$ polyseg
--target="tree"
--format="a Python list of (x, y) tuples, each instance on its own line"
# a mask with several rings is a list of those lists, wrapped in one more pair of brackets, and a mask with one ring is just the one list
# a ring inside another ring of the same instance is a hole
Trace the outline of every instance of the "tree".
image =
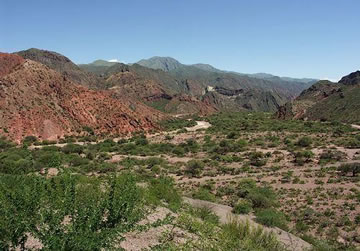
[(344, 164), (340, 166), (339, 165), (338, 171), (339, 171), (344, 175), (345, 175), (350, 172), (351, 172), (353, 177), (355, 177), (359, 172), (360, 174), (360, 163), (350, 163), (348, 164)]

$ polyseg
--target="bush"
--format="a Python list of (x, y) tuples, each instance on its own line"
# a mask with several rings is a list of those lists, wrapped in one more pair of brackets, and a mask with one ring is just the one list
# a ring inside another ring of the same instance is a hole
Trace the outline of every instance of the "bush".
[(338, 167), (338, 171), (339, 171), (344, 175), (345, 175), (350, 172), (354, 178), (359, 172), (360, 174), (360, 163), (350, 163), (348, 164), (342, 164), (342, 165)]
[(191, 127), (196, 125), (197, 124), (194, 120), (190, 120), (179, 118), (175, 118), (177, 119), (165, 120), (160, 122), (160, 126), (166, 130), (168, 131), (180, 129), (184, 129), (186, 127)]
[(314, 155), (315, 154), (311, 151), (303, 151), (299, 152), (296, 152), (294, 153), (295, 157), (295, 163), (297, 163), (299, 165), (304, 165), (306, 163), (310, 162), (312, 158)]
[(216, 199), (215, 195), (210, 192), (209, 190), (202, 187), (199, 188), (199, 189), (192, 194), (192, 197), (196, 199), (209, 201), (211, 202), (215, 202), (216, 200)]
[(255, 166), (260, 167), (266, 165), (267, 161), (267, 159), (266, 159), (264, 154), (261, 152), (251, 152), (249, 156), (250, 162), (250, 164)]
[(234, 220), (224, 225), (218, 241), (218, 247), (213, 250), (264, 250), (273, 251), (281, 251), (285, 249), (281, 243), (277, 240), (276, 236), (272, 233), (265, 232), (261, 227), (256, 228), (251, 226), (249, 222), (243, 222)]
[(62, 160), (62, 155), (59, 155), (61, 154), (57, 152), (53, 152), (49, 151), (51, 152), (44, 152), (39, 156), (36, 163), (42, 167), (49, 168), (57, 168), (61, 166), (62, 164), (63, 158)]
[(9, 141), (4, 137), (1, 137), (0, 135), (0, 151), (10, 148), (15, 146), (15, 144)]
[(159, 177), (161, 178), (153, 179), (151, 181), (148, 190), (147, 198), (149, 202), (153, 204), (158, 205), (162, 203), (162, 201), (167, 203), (170, 209), (175, 210), (179, 209), (181, 205), (182, 198), (181, 197), (178, 193), (174, 185), (174, 181), (170, 178), (166, 177)]
[(212, 212), (211, 208), (206, 207), (203, 207), (199, 208), (191, 209), (190, 213), (195, 216), (206, 222), (208, 222), (214, 224), (218, 224), (219, 222), (219, 217), (215, 214)]
[(62, 151), (66, 154), (75, 153), (79, 154), (83, 153), (83, 151), (84, 147), (80, 145), (76, 144), (69, 144), (65, 145), (62, 149)]
[(249, 194), (245, 197), (251, 201), (255, 209), (256, 208), (263, 208), (263, 209), (272, 207), (277, 206), (277, 201), (275, 192), (269, 187), (258, 187), (255, 189), (251, 190)]
[(236, 214), (247, 214), (251, 212), (252, 210), (252, 205), (251, 201), (246, 200), (244, 199), (240, 199), (235, 205), (232, 211)]
[[(102, 183), (96, 178), (74, 176), (68, 174), (56, 176), (50, 179), (38, 176), (0, 176), (0, 216), (1, 230), (0, 247), (5, 250), (14, 249), (26, 241), (28, 234), (35, 236), (40, 240), (46, 250), (77, 250), (85, 247), (90, 250), (107, 249), (113, 249), (111, 240), (118, 236), (119, 232), (123, 232), (134, 226), (142, 214), (140, 210), (141, 194), (132, 175), (126, 174), (116, 177), (106, 178)], [(64, 219), (68, 219), (65, 225)]]
[(188, 163), (187, 161), (185, 173), (192, 177), (200, 175), (204, 167), (204, 163), (202, 161), (196, 160), (190, 160)]
[(29, 144), (29, 145), (33, 143), (37, 142), (37, 137), (35, 136), (26, 136), (23, 140), (23, 144)]
[(340, 151), (330, 150), (326, 150), (328, 151), (324, 151), (320, 156), (320, 163), (337, 162), (342, 160), (346, 158), (346, 154)]
[(261, 210), (256, 213), (256, 221), (266, 226), (273, 227), (278, 227), (282, 229), (287, 229), (287, 223), (285, 215), (283, 213), (271, 208), (267, 209), (265, 209)]
[(311, 137), (305, 136), (301, 138), (300, 138), (297, 143), (298, 146), (303, 147), (308, 147), (312, 145), (312, 141), (313, 142)]

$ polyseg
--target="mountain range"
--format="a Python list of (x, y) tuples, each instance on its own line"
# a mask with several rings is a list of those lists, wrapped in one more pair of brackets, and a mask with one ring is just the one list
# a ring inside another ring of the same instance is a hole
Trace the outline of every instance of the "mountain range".
[(84, 135), (84, 128), (90, 128), (95, 134), (125, 134), (136, 131), (147, 131), (159, 128), (158, 121), (173, 115), (195, 114), (204, 115), (222, 111), (254, 111), (275, 112), (279, 118), (296, 118), (303, 119), (338, 120), (346, 122), (360, 121), (359, 107), (360, 93), (359, 72), (352, 73), (337, 83), (326, 81), (320, 81), (313, 84), (316, 80), (312, 79), (296, 79), (279, 77), (268, 74), (244, 74), (220, 70), (210, 65), (204, 64), (185, 65), (172, 58), (166, 57), (155, 57), (132, 64), (126, 64), (101, 60), (88, 64), (77, 65), (68, 58), (58, 53), (39, 49), (31, 49), (10, 54), (0, 53), (0, 133), (18, 142), (28, 135), (33, 135), (42, 139), (54, 139), (68, 135)]
[[(213, 110), (231, 110), (276, 111), (278, 107), (295, 97), (302, 91), (316, 81), (312, 79), (287, 79), (269, 75), (265, 76), (237, 73), (220, 70), (208, 64), (200, 64), (186, 65), (170, 57), (151, 57), (153, 58), (141, 60), (135, 64), (127, 65), (117, 63), (107, 66), (105, 64), (99, 65), (98, 61), (88, 64), (78, 65), (84, 70), (92, 73), (103, 79), (108, 87), (120, 92), (124, 92), (131, 96), (131, 95), (164, 112), (177, 113), (188, 113), (199, 112), (204, 105), (213, 107)], [(150, 85), (152, 88), (143, 88)]]

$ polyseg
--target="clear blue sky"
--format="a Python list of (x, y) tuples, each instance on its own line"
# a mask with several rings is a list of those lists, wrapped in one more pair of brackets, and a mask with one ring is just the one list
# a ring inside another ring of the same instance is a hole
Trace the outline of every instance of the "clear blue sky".
[(56, 51), (65, 55), (77, 63), (85, 63), (98, 59), (118, 59), (125, 62), (133, 62), (153, 56), (171, 56), (186, 64), (202, 62), (211, 64), (220, 69), (249, 73), (266, 72), (284, 76), (338, 79), (342, 76), (360, 68), (360, 0), (169, 0), (98, 0), (64, 0), (60, 1), (42, 0), (0, 0), (0, 51), (11, 52), (33, 47)]

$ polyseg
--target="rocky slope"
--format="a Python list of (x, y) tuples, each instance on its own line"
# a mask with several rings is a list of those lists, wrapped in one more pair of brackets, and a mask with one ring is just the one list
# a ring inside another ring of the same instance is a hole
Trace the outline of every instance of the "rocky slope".
[(1, 77), (8, 74), (18, 65), (24, 62), (24, 60), (23, 58), (19, 56), (15, 56), (11, 54), (5, 53), (0, 53), (0, 77)]
[(75, 64), (68, 58), (58, 53), (50, 51), (32, 48), (27, 50), (16, 52), (16, 53), (25, 59), (29, 59), (34, 61), (39, 62), (60, 73), (67, 76), (71, 80), (76, 83), (78, 83), (87, 87), (94, 88), (102, 88), (103, 86), (102, 80), (91, 73), (83, 70)]
[[(12, 61), (20, 61), (19, 65), (14, 63), (9, 71), (0, 78), (0, 121), (1, 133), (18, 142), (28, 135), (33, 135), (43, 139), (51, 140), (71, 134), (77, 134), (82, 131), (84, 127), (90, 127), (97, 134), (125, 134), (135, 131), (157, 129), (156, 121), (165, 117), (161, 113), (138, 102), (108, 91), (97, 91), (75, 84), (67, 74), (63, 75), (40, 63), (30, 60), (22, 60), (16, 55), (11, 55)], [(0, 65), (4, 65), (4, 58), (9, 62), (9, 56), (1, 56)]]
[(354, 123), (360, 123), (360, 70), (342, 78), (337, 84), (329, 81), (319, 81), (308, 89), (302, 92), (300, 96), (293, 101), (288, 103), (280, 108), (276, 114), (277, 118), (285, 119), (296, 118), (294, 119), (326, 120)]

